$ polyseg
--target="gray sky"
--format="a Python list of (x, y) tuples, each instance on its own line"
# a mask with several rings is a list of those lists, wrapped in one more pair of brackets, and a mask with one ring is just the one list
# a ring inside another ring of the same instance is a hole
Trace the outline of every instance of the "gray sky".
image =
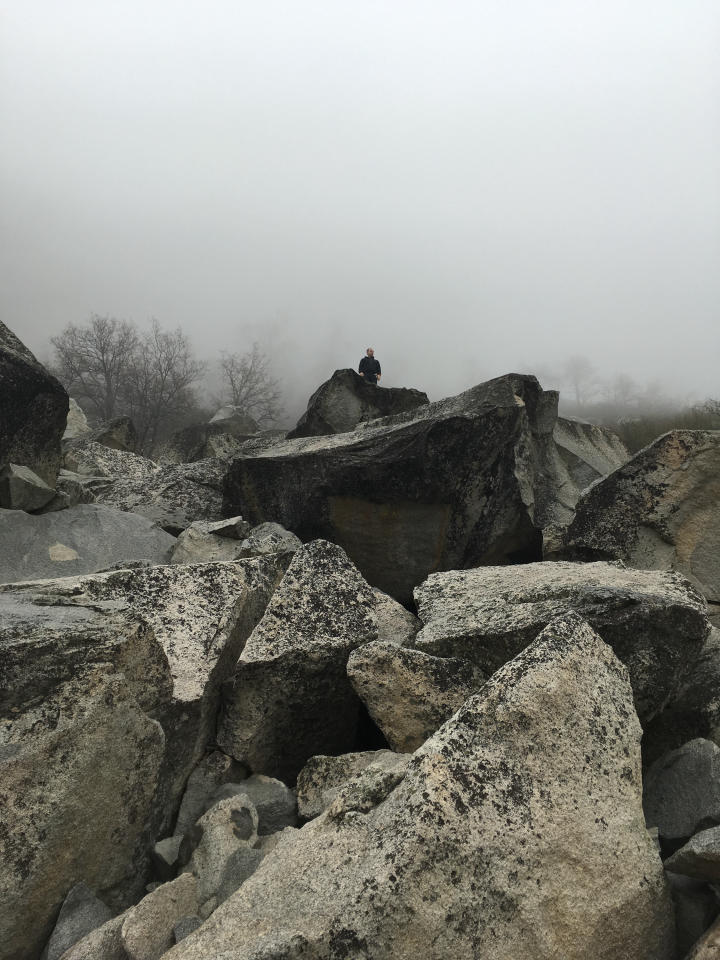
[(337, 367), (355, 366), (370, 343), (384, 366), (384, 384), (423, 387), (435, 398), (512, 369), (540, 373), (546, 387), (566, 356), (585, 353), (607, 374), (624, 370), (641, 380), (660, 377), (677, 393), (720, 395), (720, 7), (715, 0), (484, 0), (261, 0), (254, 2), (26, 0), (4, 6), (0, 28), (2, 317), (35, 352), (47, 356), (46, 338), (95, 312), (185, 329), (204, 356), (241, 349), (260, 338), (292, 392), (306, 396)]

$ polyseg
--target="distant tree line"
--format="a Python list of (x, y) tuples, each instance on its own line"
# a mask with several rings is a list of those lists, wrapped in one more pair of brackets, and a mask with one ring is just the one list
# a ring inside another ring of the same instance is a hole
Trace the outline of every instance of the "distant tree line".
[(145, 330), (126, 320), (95, 314), (84, 324), (70, 324), (51, 341), (54, 349), (52, 370), (93, 422), (107, 421), (122, 415), (130, 416), (137, 430), (139, 451), (151, 457), (175, 431), (194, 423), (206, 421), (220, 405), (233, 404), (249, 415), (262, 427), (273, 424), (283, 411), (280, 383), (272, 376), (269, 360), (255, 343), (244, 353), (223, 353), (216, 364), (220, 378), (220, 391), (210, 390), (206, 378), (213, 365), (196, 357), (189, 340), (180, 328), (165, 330), (154, 318)]
[(720, 400), (710, 399), (700, 402), (679, 401), (668, 396), (662, 384), (654, 381), (642, 386), (632, 377), (625, 373), (617, 373), (610, 377), (603, 377), (587, 357), (574, 355), (566, 360), (556, 379), (561, 388), (561, 406), (564, 413), (610, 428), (619, 435), (631, 452), (635, 452), (652, 442), (659, 436), (672, 429), (713, 430), (720, 429)]

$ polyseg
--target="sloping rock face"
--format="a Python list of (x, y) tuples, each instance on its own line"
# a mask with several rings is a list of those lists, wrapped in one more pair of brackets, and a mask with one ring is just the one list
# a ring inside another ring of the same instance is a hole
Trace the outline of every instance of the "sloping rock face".
[(336, 960), (340, 958), (498, 960), (669, 960), (673, 955), (673, 922), (660, 859), (645, 829), (641, 803), (640, 734), (627, 673), (612, 652), (576, 615), (570, 614), (548, 627), (534, 645), (502, 669), (414, 755), (403, 781), (387, 795), (362, 790), (362, 775), (323, 815), (277, 845), (250, 879), (198, 930), (168, 953), (169, 960), (199, 960), (208, 957)]
[(620, 438), (609, 429), (572, 418), (558, 417), (553, 433), (554, 439), (561, 457), (565, 463), (576, 487), (580, 492), (597, 480), (606, 476), (626, 463), (630, 458), (631, 454)]
[(214, 733), (220, 684), (230, 676), (246, 638), (258, 622), (283, 570), (277, 558), (260, 558), (233, 563), (167, 567), (0, 587), (0, 613), (3, 672), (0, 789), (3, 812), (3, 840), (8, 854), (0, 865), (0, 942), (9, 944), (2, 958), (28, 958), (50, 933), (55, 915), (67, 891), (80, 877), (116, 909), (127, 905), (143, 888), (147, 853), (158, 834), (168, 832), (186, 781)]
[(576, 515), (567, 531), (562, 555), (580, 559), (622, 559), (632, 567), (681, 571), (711, 602), (720, 603), (720, 431), (676, 430), (666, 434), (634, 456), (628, 463), (588, 490), (578, 502)]
[(508, 375), (478, 386), (454, 398), (422, 406), (411, 412), (362, 424), (352, 432), (329, 437), (297, 439), (251, 449), (248, 445), (230, 466), (226, 480), (224, 507), (227, 514), (240, 513), (255, 524), (268, 519), (281, 523), (304, 541), (323, 537), (342, 546), (369, 582), (404, 602), (410, 600), (413, 587), (424, 580), (429, 572), (503, 561), (540, 558), (543, 525), (569, 521), (577, 492), (551, 438), (557, 416), (557, 393), (543, 392), (534, 376)]
[(619, 563), (590, 563), (550, 562), (506, 567), (489, 567), (431, 575), (415, 592), (418, 613), (424, 625), (413, 645), (427, 653), (470, 660), (489, 675), (527, 646), (552, 619), (573, 609), (582, 615), (613, 649), (628, 669), (635, 696), (636, 710), (644, 724), (663, 708), (676, 691), (698, 655), (710, 628), (704, 601), (680, 574), (626, 569)]
[(51, 501), (55, 496), (55, 490), (47, 485), (40, 477), (27, 467), (20, 466), (11, 463), (0, 469), (0, 505), (5, 508), (28, 511), (39, 510)]
[(61, 464), (61, 440), (65, 427), (69, 406), (68, 394), (60, 383), (50, 375), (18, 338), (0, 320), (0, 468), (11, 462), (31, 469), (52, 487)]
[(259, 432), (259, 425), (250, 417), (233, 406), (220, 408), (208, 423), (195, 424), (176, 432), (163, 450), (163, 460), (176, 463), (191, 462), (209, 458), (231, 459), (241, 451), (243, 444), (248, 438), (256, 437)]
[(92, 439), (102, 445), (113, 449), (135, 453), (138, 440), (137, 432), (134, 424), (129, 416), (121, 416), (102, 424), (91, 433)]
[(308, 407), (295, 428), (286, 435), (290, 438), (326, 435), (351, 431), (361, 422), (414, 410), (429, 403), (428, 395), (416, 389), (380, 387), (367, 382), (350, 368), (338, 370), (312, 394), (308, 402)]
[(252, 770), (292, 783), (308, 758), (315, 754), (345, 752), (352, 744), (358, 720), (359, 702), (346, 675), (346, 663), (353, 648), (377, 638), (377, 628), (372, 615), (376, 596), (338, 546), (318, 540), (298, 550), (262, 618), (249, 639), (237, 663), (232, 691), (225, 698), (225, 712), (218, 727), (218, 745)]
[(168, 562), (176, 540), (155, 523), (139, 516), (132, 516), (110, 507), (93, 504), (82, 504), (70, 508), (37, 516), (31, 516), (19, 510), (0, 510), (0, 541), (4, 545), (0, 555), (0, 583), (80, 575), (108, 568), (114, 565), (143, 559), (159, 565)]

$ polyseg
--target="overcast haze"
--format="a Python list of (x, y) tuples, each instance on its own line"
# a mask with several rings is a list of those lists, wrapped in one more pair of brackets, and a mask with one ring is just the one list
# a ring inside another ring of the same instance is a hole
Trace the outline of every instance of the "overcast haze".
[(586, 354), (608, 375), (622, 370), (641, 380), (662, 378), (672, 393), (720, 395), (720, 6), (713, 0), (434, 2), (415, 0), (203, 2), (26, 2), (3, 5), (0, 76), (3, 265), (1, 317), (39, 356), (48, 356), (47, 338), (95, 313), (184, 328), (202, 356), (243, 349), (259, 338), (292, 393), (307, 395), (337, 367), (355, 366), (370, 343), (384, 366), (384, 385), (412, 385), (437, 397), (510, 370), (548, 371), (572, 354)]

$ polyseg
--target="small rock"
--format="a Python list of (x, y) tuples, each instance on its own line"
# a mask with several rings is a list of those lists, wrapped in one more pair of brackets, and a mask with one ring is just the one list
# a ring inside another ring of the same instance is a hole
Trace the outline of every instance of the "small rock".
[(695, 834), (682, 848), (678, 850), (664, 862), (665, 869), (674, 873), (681, 874), (699, 880), (716, 883), (720, 882), (720, 827), (712, 827)]
[(46, 960), (57, 960), (70, 948), (92, 931), (106, 923), (112, 916), (110, 909), (83, 883), (78, 883), (70, 890), (61, 908), (55, 928), (46, 947)]
[(346, 754), (341, 756), (326, 756), (320, 755), (310, 758), (298, 776), (297, 783), (298, 813), (303, 820), (310, 820), (318, 816), (331, 805), (346, 784), (371, 764), (390, 771), (406, 769), (409, 757), (385, 750)]
[(179, 942), (200, 927), (204, 921), (199, 915), (195, 914), (181, 918), (175, 925), (173, 931), (175, 942)]
[(219, 751), (215, 751), (203, 759), (191, 773), (184, 792), (177, 819), (174, 834), (183, 836), (207, 810), (212, 803), (212, 796), (223, 783), (245, 780), (248, 774), (246, 768), (231, 757)]
[(151, 859), (156, 875), (164, 882), (171, 880), (175, 875), (181, 842), (182, 842), (182, 835), (171, 836), (156, 843), (151, 853)]
[(22, 511), (30, 511), (39, 510), (51, 501), (55, 495), (55, 490), (47, 484), (35, 473), (28, 467), (10, 463), (5, 466), (0, 472), (0, 506), (8, 509)]
[(297, 804), (295, 793), (279, 780), (262, 775), (255, 774), (238, 784), (227, 783), (219, 788), (212, 799), (212, 805), (228, 797), (245, 794), (255, 806), (258, 816), (258, 835), (263, 836), (272, 834), (289, 826), (295, 826), (297, 822)]
[(241, 545), (240, 556), (256, 556), (279, 552), (288, 552), (295, 553), (302, 545), (300, 539), (277, 523), (265, 522), (254, 528)]
[(197, 893), (198, 889), (195, 877), (188, 873), (183, 873), (176, 879), (160, 886), (127, 912), (121, 930), (121, 936), (124, 948), (130, 960), (157, 960), (174, 945), (175, 941), (173, 934), (174, 926), (181, 918), (196, 913), (199, 905)]
[(466, 660), (437, 657), (390, 643), (375, 642), (364, 645), (353, 652), (348, 661), (347, 672), (354, 689), (367, 708), (370, 715), (384, 735), (391, 749), (398, 752), (413, 752), (448, 719), (487, 678), (485, 674)]

